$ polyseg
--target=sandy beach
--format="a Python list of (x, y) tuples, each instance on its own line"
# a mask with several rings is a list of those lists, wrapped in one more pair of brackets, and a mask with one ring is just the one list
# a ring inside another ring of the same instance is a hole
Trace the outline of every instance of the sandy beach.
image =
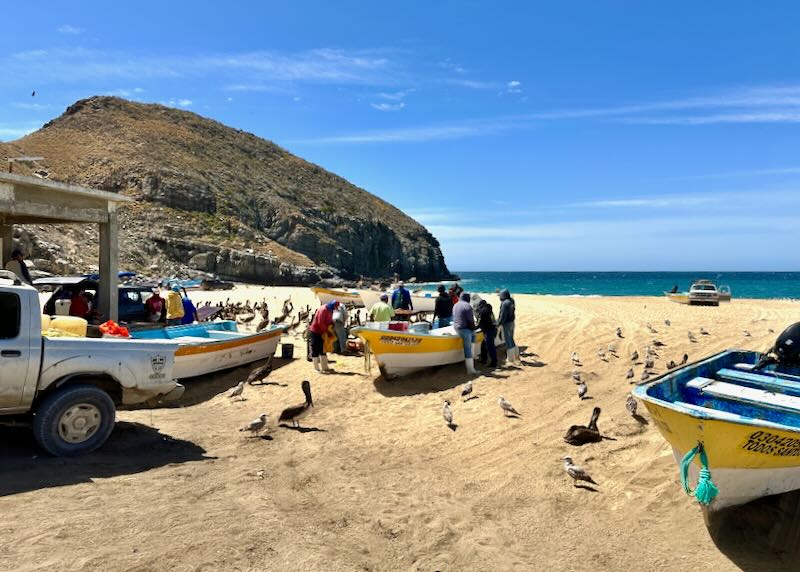
[[(800, 302), (740, 299), (718, 307), (687, 307), (659, 298), (574, 298), (519, 295), (517, 300), (517, 340), (524, 348), (522, 368), (504, 367), (474, 380), (477, 398), (463, 404), (458, 396), (466, 375), (461, 364), (388, 383), (364, 372), (362, 358), (335, 356), (336, 375), (313, 374), (301, 337), (285, 336), (296, 345), (294, 361), (277, 360), (267, 384), (246, 388), (242, 402), (228, 400), (225, 392), (248, 375), (248, 367), (188, 382), (186, 395), (177, 407), (119, 412), (116, 430), (102, 450), (81, 459), (54, 459), (42, 455), (25, 429), (0, 428), (1, 570), (566, 570), (730, 570), (759, 568), (761, 554), (719, 549), (708, 534), (699, 507), (681, 491), (672, 452), (652, 424), (641, 426), (625, 412), (629, 355), (657, 338), (665, 343), (656, 370), (687, 353), (692, 361), (726, 348), (766, 349), (785, 326), (800, 320)], [(194, 293), (195, 300), (267, 300), (274, 316), (290, 294), (295, 308), (314, 303), (308, 289), (239, 287), (234, 292)], [(275, 426), (281, 408), (302, 401), (300, 382), (310, 379), (316, 407), (301, 431)], [(587, 422), (593, 406), (601, 406), (600, 430), (613, 439), (576, 448), (561, 439), (568, 425)], [(597, 493), (573, 487), (561, 468), (564, 454), (586, 467), (599, 484)], [(591, 400), (578, 400), (571, 378), (570, 352), (579, 353)], [(267, 438), (248, 438), (237, 429), (263, 412), (271, 414)], [(457, 431), (445, 428), (439, 411), (445, 398), (453, 403)], [(504, 418), (495, 400), (501, 394), (523, 414), (519, 419)], [(595, 352), (615, 342), (620, 358), (602, 362)], [(690, 343), (686, 332), (703, 326), (710, 334)], [(659, 331), (655, 336), (645, 328), (648, 321)], [(614, 336), (619, 325), (625, 339)]]

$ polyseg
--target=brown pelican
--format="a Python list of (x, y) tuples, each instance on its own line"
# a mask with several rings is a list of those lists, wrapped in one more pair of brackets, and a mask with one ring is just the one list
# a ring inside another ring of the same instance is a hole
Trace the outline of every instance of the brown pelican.
[(266, 364), (257, 368), (253, 369), (246, 380), (248, 384), (252, 384), (265, 378), (271, 373), (272, 369), (272, 356), (270, 356)]
[(305, 380), (301, 383), (301, 386), (306, 398), (304, 403), (284, 409), (281, 413), (278, 421), (291, 421), (293, 427), (300, 427), (299, 420), (301, 419), (310, 413), (310, 409), (313, 408), (313, 403), (309, 381)]
[(564, 436), (564, 441), (572, 445), (580, 446), (587, 443), (600, 442), (603, 438), (597, 427), (597, 421), (601, 412), (600, 407), (594, 407), (588, 426), (574, 425), (569, 427)]

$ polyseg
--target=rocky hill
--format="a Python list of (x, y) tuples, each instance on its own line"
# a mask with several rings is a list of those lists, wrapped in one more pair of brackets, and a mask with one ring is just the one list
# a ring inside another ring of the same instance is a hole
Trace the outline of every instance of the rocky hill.
[[(267, 283), (301, 284), (338, 276), (343, 278), (399, 276), (430, 280), (450, 277), (437, 240), (421, 225), (391, 205), (338, 176), (289, 153), (273, 143), (196, 114), (159, 105), (136, 103), (113, 97), (92, 97), (72, 104), (64, 114), (24, 138), (0, 146), (0, 154), (44, 156), (44, 160), (32, 166), (17, 166), (15, 172), (46, 170), (49, 178), (122, 193), (137, 200), (120, 211), (120, 254), (122, 267), (150, 273), (177, 274), (199, 269), (231, 278)], [(84, 225), (59, 228), (45, 226), (20, 228), (20, 240), (34, 250), (33, 254), (56, 271), (78, 270), (97, 264), (96, 229)]]

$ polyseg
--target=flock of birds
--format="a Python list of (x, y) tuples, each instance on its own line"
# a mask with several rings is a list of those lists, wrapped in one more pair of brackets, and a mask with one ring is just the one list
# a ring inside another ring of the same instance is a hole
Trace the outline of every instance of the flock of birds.
[[(454, 416), (452, 404), (449, 400), (444, 400), (442, 408), (442, 416), (446, 426), (452, 430), (456, 430), (457, 426), (454, 421)], [(497, 402), (502, 412), (505, 417), (521, 417), (522, 415), (514, 407), (511, 403), (506, 400), (503, 396), (499, 396)], [(463, 385), (460, 394), (464, 402), (468, 401), (473, 398), (474, 387), (472, 379)]]

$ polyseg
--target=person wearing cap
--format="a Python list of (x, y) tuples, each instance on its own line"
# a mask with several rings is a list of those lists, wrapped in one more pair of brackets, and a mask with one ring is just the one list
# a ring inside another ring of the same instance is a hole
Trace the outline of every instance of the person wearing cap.
[(180, 288), (178, 285), (174, 285), (166, 296), (166, 322), (168, 326), (180, 325), (185, 314), (182, 298), (180, 292)]
[(377, 322), (386, 322), (391, 320), (395, 315), (395, 311), (388, 303), (389, 298), (386, 293), (380, 295), (380, 301), (375, 303), (369, 310), (370, 317), (370, 321)]
[(437, 289), (439, 293), (435, 301), (435, 307), (433, 317), (433, 328), (439, 328), (451, 325), (453, 320), (453, 302), (450, 295), (446, 293), (444, 285), (439, 285)]
[(24, 255), (20, 249), (14, 249), (11, 254), (11, 257), (5, 265), (5, 270), (11, 271), (18, 276), (21, 281), (31, 285), (32, 279), (24, 260)]
[(457, 333), (462, 339), (466, 370), (469, 375), (475, 375), (477, 373), (474, 367), (474, 358), (472, 352), (472, 348), (474, 341), (474, 337), (475, 323), (473, 310), (470, 301), (469, 293), (463, 292), (459, 301), (453, 308), (453, 325)]
[[(400, 280), (397, 284), (397, 288), (393, 291), (391, 301), (392, 299), (392, 307), (396, 310), (401, 309), (405, 311), (413, 311), (413, 305), (410, 293), (404, 286), (404, 282)], [(409, 320), (408, 314), (398, 314), (397, 319)]]
[(325, 337), (332, 335), (333, 325), (333, 313), (339, 305), (339, 302), (334, 300), (320, 307), (316, 312), (308, 330), (310, 342), (312, 359), (314, 369), (321, 373), (331, 373), (332, 371), (329, 367), (327, 356), (324, 350), (325, 341)]

